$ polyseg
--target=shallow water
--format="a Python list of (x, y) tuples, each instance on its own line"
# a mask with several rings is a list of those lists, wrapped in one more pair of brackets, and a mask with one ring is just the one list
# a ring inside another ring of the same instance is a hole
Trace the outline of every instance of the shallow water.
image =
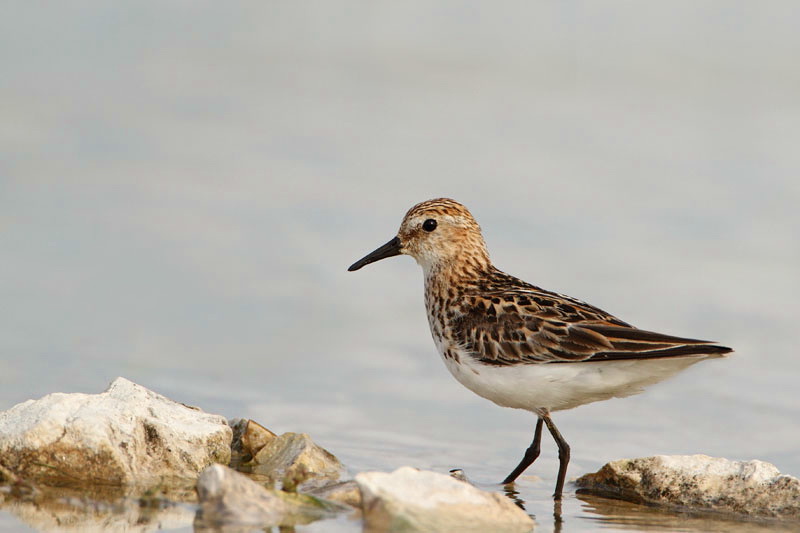
[[(20, 2), (0, 22), (3, 66), (0, 177), (0, 322), (0, 409), (55, 391), (99, 392), (119, 374), (179, 401), (229, 416), (250, 417), (277, 431), (306, 431), (356, 471), (413, 465), (445, 472), (456, 467), (489, 489), (515, 465), (532, 437), (534, 417), (491, 405), (457, 385), (434, 352), (422, 306), (422, 274), (409, 258), (394, 258), (348, 274), (346, 266), (392, 237), (406, 208), (421, 200), (446, 194), (466, 203), (481, 224), (496, 265), (530, 282), (589, 301), (643, 328), (719, 341), (737, 350), (729, 359), (702, 363), (639, 396), (585, 406), (554, 417), (572, 447), (571, 478), (621, 457), (695, 453), (772, 462), (787, 474), (800, 475), (800, 395), (797, 391), (796, 319), (800, 314), (800, 213), (800, 96), (798, 13), (793, 3), (569, 4), (485, 6), (457, 2), (341, 3), (305, 7), (295, 3), (140, 3), (124, 6), (92, 1), (44, 7)], [(570, 493), (562, 507), (561, 531), (674, 529), (682, 517), (630, 506), (583, 501)], [(557, 468), (555, 446), (545, 439), (542, 456), (520, 484), (520, 498), (543, 532), (556, 529), (550, 495)], [(359, 524), (343, 518), (298, 529), (310, 531), (358, 531)], [(16, 530), (22, 522), (8, 508), (0, 513), (0, 530)], [(704, 519), (685, 520), (687, 531), (727, 530)], [(164, 521), (164, 529), (192, 525)]]

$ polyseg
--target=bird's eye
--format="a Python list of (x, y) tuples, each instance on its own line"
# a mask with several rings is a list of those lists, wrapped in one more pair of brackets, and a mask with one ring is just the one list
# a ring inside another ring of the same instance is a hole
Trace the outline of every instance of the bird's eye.
[(437, 221), (433, 219), (429, 219), (425, 220), (422, 226), (423, 229), (428, 232), (431, 232), (436, 229), (437, 225)]

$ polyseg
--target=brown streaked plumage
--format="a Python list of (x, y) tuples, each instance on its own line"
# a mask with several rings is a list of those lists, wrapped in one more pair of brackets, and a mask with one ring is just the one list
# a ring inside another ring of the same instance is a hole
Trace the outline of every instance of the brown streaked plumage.
[(544, 423), (558, 444), (560, 462), (555, 497), (560, 500), (569, 459), (569, 447), (552, 421), (550, 413), (595, 401), (634, 394), (700, 360), (724, 355), (732, 350), (712, 342), (672, 336), (639, 329), (585, 302), (537, 287), (500, 271), (492, 265), (479, 226), (466, 207), (451, 199), (440, 198), (416, 204), (406, 214), (395, 238), (351, 266), (349, 270), (357, 270), (369, 263), (398, 254), (411, 255), (422, 266), (425, 277), (425, 300), (430, 328), (437, 348), (454, 377), (470, 390), (502, 406), (530, 410), (538, 416), (534, 440), (520, 463), (503, 483), (512, 483), (538, 456), (542, 427)]

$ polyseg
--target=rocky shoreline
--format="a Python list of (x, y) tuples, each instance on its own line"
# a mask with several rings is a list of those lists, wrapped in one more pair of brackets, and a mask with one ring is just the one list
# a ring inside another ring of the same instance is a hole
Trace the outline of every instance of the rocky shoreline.
[[(535, 521), (503, 494), (481, 490), (457, 476), (403, 467), (391, 473), (363, 471), (350, 480), (341, 462), (307, 435), (295, 433), (276, 434), (253, 420), (229, 420), (174, 401), (119, 377), (102, 394), (53, 394), (17, 405), (0, 414), (0, 506), (27, 521), (31, 503), (40, 508), (46, 501), (52, 510), (35, 526), (47, 530), (50, 523), (68, 524), (75, 513), (114, 499), (136, 500), (135, 517), (119, 517), (119, 521), (147, 526), (154, 518), (162, 525), (171, 520), (193, 521), (197, 530), (225, 527), (264, 527), (303, 524), (344, 514), (360, 519), (368, 531), (532, 531)], [(800, 521), (800, 479), (780, 474), (774, 466), (759, 461), (737, 462), (703, 456), (660, 456), (614, 462), (577, 480), (578, 492), (688, 511), (719, 512), (736, 518)], [(114, 528), (108, 520), (95, 524), (82, 523), (81, 530)], [(180, 502), (197, 503), (195, 512)]]

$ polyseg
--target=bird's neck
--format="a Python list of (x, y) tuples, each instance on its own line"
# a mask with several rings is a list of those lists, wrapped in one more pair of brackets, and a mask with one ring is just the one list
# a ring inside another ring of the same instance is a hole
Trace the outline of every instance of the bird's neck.
[(464, 298), (467, 294), (475, 291), (493, 268), (487, 257), (486, 263), (469, 261), (465, 262), (451, 262), (434, 265), (429, 269), (425, 269), (425, 303), (430, 330), (440, 353), (446, 348), (444, 345), (448, 329), (454, 320), (458, 319)]
[(478, 285), (496, 270), (489, 260), (487, 255), (480, 256), (464, 256), (448, 261), (442, 261), (431, 265), (424, 269), (426, 298), (438, 298), (444, 300), (453, 300), (471, 288)]

